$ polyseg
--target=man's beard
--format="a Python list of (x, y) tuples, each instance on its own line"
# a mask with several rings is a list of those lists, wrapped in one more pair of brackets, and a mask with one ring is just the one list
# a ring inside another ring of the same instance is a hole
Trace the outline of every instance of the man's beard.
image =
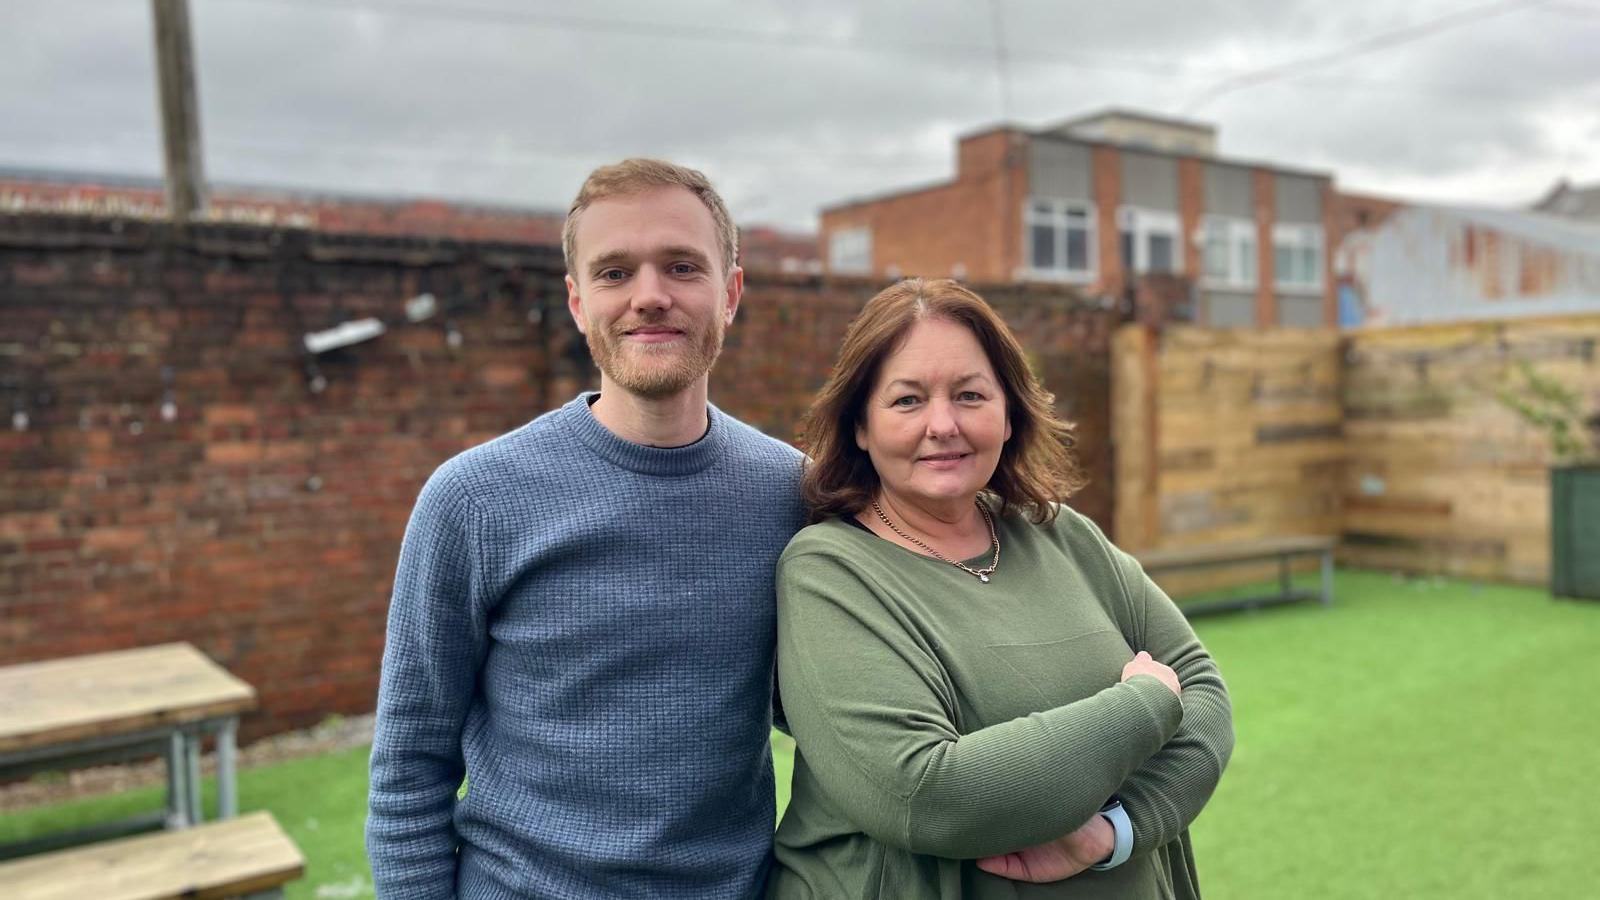
[[(720, 314), (714, 314), (705, 329), (697, 330), (688, 322), (671, 320), (667, 317), (643, 318), (607, 329), (592, 321), (586, 331), (586, 341), (592, 356), (600, 370), (623, 389), (648, 399), (661, 399), (681, 392), (710, 371), (720, 352), (724, 337), (724, 327)], [(637, 343), (626, 338), (626, 331), (644, 325), (665, 325), (684, 332), (681, 339), (661, 344)]]

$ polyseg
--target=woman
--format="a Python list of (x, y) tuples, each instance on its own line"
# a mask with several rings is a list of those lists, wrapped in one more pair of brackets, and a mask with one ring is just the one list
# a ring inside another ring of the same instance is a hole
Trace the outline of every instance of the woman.
[(1232, 749), (1229, 697), (1212, 661), (1173, 603), (1087, 519), (1061, 504), (1082, 481), (1070, 454), (1070, 428), (1052, 413), (1052, 398), (1033, 377), (1014, 335), (979, 297), (952, 281), (907, 280), (876, 295), (851, 325), (834, 371), (808, 414), (805, 433), (812, 460), (802, 485), (814, 521), (788, 545), (778, 568), (780, 689), (797, 748), (791, 802), (778, 829), (769, 898), (1198, 897), (1187, 828), (1211, 793)]

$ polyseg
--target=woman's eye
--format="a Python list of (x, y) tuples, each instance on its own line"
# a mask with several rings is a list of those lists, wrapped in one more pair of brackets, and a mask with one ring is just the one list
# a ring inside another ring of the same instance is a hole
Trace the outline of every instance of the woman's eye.
[(981, 401), (984, 397), (978, 392), (969, 390), (961, 392), (957, 395), (957, 400), (965, 402), (972, 402)]
[(897, 407), (909, 407), (916, 404), (917, 400), (915, 396), (908, 395), (899, 397), (892, 401), (891, 405)]

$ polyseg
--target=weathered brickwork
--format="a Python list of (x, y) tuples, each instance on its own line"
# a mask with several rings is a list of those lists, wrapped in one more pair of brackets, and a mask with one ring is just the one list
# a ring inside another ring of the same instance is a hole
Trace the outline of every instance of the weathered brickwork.
[[(210, 226), (184, 233), (158, 223), (25, 215), (0, 217), (0, 664), (178, 640), (190, 641), (259, 688), (263, 709), (246, 724), (249, 737), (372, 708), (399, 539), (421, 483), (447, 457), (529, 420), (595, 382), (595, 373), (566, 309), (559, 252), (551, 248), (320, 234), (243, 226)], [(882, 283), (754, 274), (713, 381), (713, 401), (770, 433), (790, 440), (854, 313)], [(1119, 313), (1087, 305), (1067, 291), (1010, 287), (985, 292), (1017, 330), (1066, 413), (1081, 423), (1083, 454), (1093, 482), (1076, 505), (1110, 526), (1108, 340)], [(370, 315), (389, 325), (381, 337), (311, 358), (302, 335)], [(405, 300), (432, 293), (440, 311), (420, 324), (406, 320)]]

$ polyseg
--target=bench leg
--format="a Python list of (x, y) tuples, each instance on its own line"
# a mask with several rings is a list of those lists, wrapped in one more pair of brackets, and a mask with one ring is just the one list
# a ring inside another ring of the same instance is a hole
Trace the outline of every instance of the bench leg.
[(197, 731), (185, 735), (186, 741), (185, 764), (189, 787), (189, 804), (190, 820), (192, 824), (201, 824), (204, 820), (202, 801), (203, 797), (200, 758), (202, 735)]
[(237, 718), (230, 718), (223, 723), (217, 734), (216, 742), (218, 799), (218, 817), (222, 819), (235, 817), (238, 812), (236, 754)]
[(1280, 593), (1287, 598), (1292, 592), (1292, 583), (1290, 563), (1290, 556), (1284, 555), (1279, 557), (1280, 579)]
[(180, 730), (170, 735), (166, 752), (167, 791), (166, 828), (186, 828), (191, 824), (186, 757), (187, 740)]
[(1333, 557), (1331, 552), (1324, 552), (1321, 557), (1321, 601), (1324, 606), (1331, 606), (1333, 597)]

